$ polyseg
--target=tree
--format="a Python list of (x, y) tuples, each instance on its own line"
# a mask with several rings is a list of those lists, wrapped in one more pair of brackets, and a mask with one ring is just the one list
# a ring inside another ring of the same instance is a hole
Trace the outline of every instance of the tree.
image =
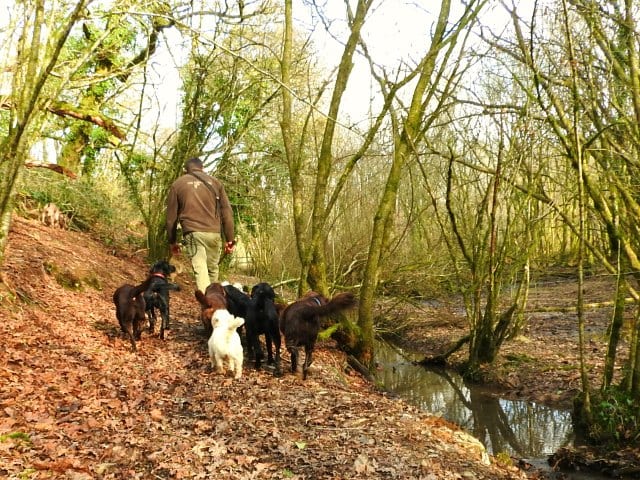
[[(616, 276), (617, 282), (601, 391), (594, 393), (588, 379), (586, 356), (581, 357), (582, 394), (576, 413), (583, 426), (592, 427), (596, 416), (593, 410), (598, 403), (590, 400), (595, 393), (605, 399), (609, 391), (622, 392), (631, 401), (638, 401), (638, 322), (631, 324), (629, 354), (625, 361), (617, 358), (626, 295), (635, 299), (638, 311), (638, 293), (633, 285), (639, 266), (637, 253), (640, 237), (638, 227), (639, 212), (636, 183), (638, 172), (637, 155), (639, 144), (640, 82), (638, 78), (639, 59), (637, 45), (636, 9), (631, 1), (596, 2), (589, 0), (561, 2), (556, 8), (545, 6), (544, 12), (535, 7), (529, 23), (521, 19), (515, 9), (510, 11), (516, 39), (512, 43), (492, 37), (488, 42), (519, 67), (511, 70), (514, 80), (537, 108), (536, 112), (550, 133), (550, 151), (556, 151), (566, 168), (553, 182), (544, 181), (528, 186), (531, 196), (551, 207), (571, 235), (578, 281), (581, 286), (586, 268), (599, 267)], [(579, 334), (579, 349), (585, 349), (582, 289), (577, 299), (577, 323)], [(564, 190), (565, 203), (558, 203), (549, 189)], [(614, 377), (615, 365), (623, 362), (624, 378)], [(567, 62), (557, 62), (557, 58), (566, 58)]]
[(190, 49), (187, 62), (181, 66), (182, 86), (180, 121), (176, 132), (167, 138), (154, 134), (131, 146), (120, 159), (120, 167), (134, 202), (140, 211), (147, 227), (147, 240), (150, 260), (166, 257), (168, 253), (165, 224), (165, 201), (172, 182), (182, 173), (185, 160), (193, 156), (201, 157), (207, 168), (215, 168), (217, 174), (224, 182), (236, 214), (241, 219), (246, 212), (240, 200), (244, 192), (243, 179), (234, 177), (231, 173), (236, 162), (242, 162), (247, 138), (262, 114), (273, 99), (277, 90), (264, 74), (269, 67), (262, 49), (252, 44), (251, 36), (255, 31), (250, 20), (255, 18), (257, 23), (269, 23), (260, 17), (269, 12), (257, 1), (250, 9), (248, 5), (229, 6), (214, 13), (195, 10), (181, 13), (194, 25), (188, 29), (183, 20), (176, 19), (176, 24), (184, 37), (189, 40)]
[[(405, 81), (411, 80), (415, 76), (416, 80), (410, 103), (403, 118), (393, 108), (391, 126), (395, 132), (394, 139), (393, 158), (388, 172), (387, 179), (374, 219), (373, 229), (360, 295), (358, 325), (361, 333), (355, 353), (360, 361), (369, 367), (373, 364), (373, 345), (374, 335), (372, 310), (379, 279), (379, 270), (388, 251), (393, 228), (393, 216), (403, 169), (410, 158), (419, 155), (419, 146), (423, 137), (443, 111), (445, 105), (450, 99), (460, 58), (453, 57), (455, 52), (464, 50), (460, 38), (474, 21), (484, 2), (472, 2), (467, 5), (463, 14), (454, 22), (455, 28), (449, 30), (451, 13), (451, 2), (446, 0), (441, 3), (440, 11), (430, 41), (430, 47), (418, 65)], [(379, 75), (378, 80), (389, 104), (396, 94), (398, 87), (389, 89), (384, 78)], [(443, 91), (435, 95), (443, 83)], [(452, 66), (452, 72), (447, 72), (448, 66)]]
[[(354, 55), (367, 14), (372, 4), (372, 0), (359, 0), (353, 13), (347, 5), (350, 31), (335, 76), (335, 80), (324, 121), (324, 128), (320, 136), (315, 171), (308, 234), (306, 229), (307, 217), (303, 209), (305, 194), (302, 175), (303, 144), (308, 133), (307, 129), (316, 125), (312, 122), (305, 121), (302, 131), (298, 133), (300, 140), (296, 142), (293, 137), (291, 95), (290, 91), (292, 55), (292, 8), (290, 2), (285, 10), (285, 36), (281, 72), (283, 87), (283, 103), (282, 134), (292, 191), (294, 224), (297, 248), (301, 266), (299, 294), (310, 288), (325, 294), (328, 290), (325, 253), (326, 225), (338, 197), (353, 168), (372, 140), (373, 135), (367, 135), (362, 146), (349, 162), (331, 192), (329, 179), (334, 167), (334, 158), (333, 151), (339, 114), (344, 92), (352, 70)], [(312, 107), (307, 111), (306, 118), (311, 119), (316, 106), (322, 97), (326, 84), (322, 84), (309, 103)], [(293, 148), (294, 144), (298, 145), (298, 152)]]
[(47, 6), (45, 0), (38, 0), (31, 4), (17, 5), (15, 10), (17, 17), (16, 23), (12, 25), (15, 35), (11, 39), (15, 44), (17, 53), (13, 67), (12, 82), (12, 97), (8, 104), (9, 109), (8, 130), (0, 142), (0, 207), (0, 263), (3, 263), (10, 225), (16, 184), (26, 161), (29, 148), (35, 139), (35, 131), (50, 98), (46, 89), (54, 86), (50, 85), (51, 73), (58, 64), (65, 43), (72, 29), (80, 19), (87, 4), (85, 0)]
[[(123, 91), (131, 87), (129, 80), (138, 67), (145, 64), (157, 50), (161, 31), (174, 26), (174, 21), (170, 16), (170, 6), (162, 2), (151, 4), (149, 10), (139, 15), (102, 15), (102, 12), (83, 18), (81, 33), (71, 38), (65, 52), (65, 57), (73, 57), (79, 51), (89, 51), (87, 60), (72, 80), (79, 85), (67, 94), (74, 97), (74, 105), (68, 106), (76, 115), (59, 108), (54, 112), (66, 118), (58, 128), (63, 131), (64, 142), (58, 160), (59, 164), (78, 174), (92, 175), (101, 149), (118, 145), (109, 134), (114, 134), (113, 130), (99, 126), (85, 118), (89, 115), (103, 117), (114, 123), (108, 116), (116, 111), (110, 101)], [(132, 52), (140, 36), (146, 37), (146, 43), (136, 52)], [(116, 139), (123, 140), (124, 134), (115, 134)]]

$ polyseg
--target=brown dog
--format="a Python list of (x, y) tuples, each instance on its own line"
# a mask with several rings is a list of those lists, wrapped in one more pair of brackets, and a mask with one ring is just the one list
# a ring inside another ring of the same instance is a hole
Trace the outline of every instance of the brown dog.
[(145, 321), (145, 302), (143, 294), (150, 286), (155, 279), (154, 275), (149, 275), (147, 279), (141, 284), (137, 286), (129, 284), (124, 284), (115, 290), (112, 298), (116, 308), (116, 316), (123, 332), (128, 335), (132, 347), (132, 351), (137, 351), (136, 340), (140, 340), (141, 334)]
[(195, 290), (195, 296), (202, 308), (200, 318), (203, 325), (206, 337), (209, 338), (213, 330), (211, 319), (215, 311), (221, 309), (227, 309), (227, 304), (226, 293), (223, 286), (219, 283), (211, 283), (206, 289), (204, 293), (199, 290)]
[(303, 366), (303, 379), (306, 379), (308, 369), (312, 361), (312, 354), (320, 327), (320, 318), (354, 307), (358, 302), (352, 293), (339, 293), (330, 300), (315, 292), (309, 292), (303, 297), (285, 308), (280, 317), (280, 329), (285, 337), (285, 343), (291, 357), (291, 370), (294, 374), (297, 370), (299, 346), (305, 348), (305, 360)]

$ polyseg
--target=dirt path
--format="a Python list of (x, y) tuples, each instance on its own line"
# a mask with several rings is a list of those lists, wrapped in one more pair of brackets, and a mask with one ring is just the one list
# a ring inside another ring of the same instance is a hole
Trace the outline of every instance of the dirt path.
[(181, 273), (176, 280), (185, 288), (172, 297), (173, 327), (166, 342), (145, 334), (135, 355), (118, 330), (111, 300), (112, 291), (123, 282), (142, 281), (147, 269), (139, 257), (110, 251), (84, 234), (51, 229), (30, 220), (14, 219), (5, 264), (0, 271), (0, 332), (3, 354), (0, 358), (0, 478), (124, 479), (212, 478), (337, 479), (345, 478), (458, 479), (524, 479), (526, 475), (515, 467), (500, 465), (485, 455), (478, 441), (449, 424), (380, 393), (347, 368), (344, 356), (329, 343), (321, 343), (307, 382), (292, 373), (276, 379), (268, 372), (246, 368), (240, 381), (210, 373), (205, 345), (197, 318), (198, 310), (189, 276)]

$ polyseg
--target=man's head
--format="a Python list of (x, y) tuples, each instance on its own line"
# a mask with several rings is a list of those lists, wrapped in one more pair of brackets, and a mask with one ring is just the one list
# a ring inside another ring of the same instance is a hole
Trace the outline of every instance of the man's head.
[(193, 157), (188, 159), (185, 163), (185, 168), (186, 172), (190, 173), (194, 171), (199, 171), (203, 170), (203, 162), (197, 157)]

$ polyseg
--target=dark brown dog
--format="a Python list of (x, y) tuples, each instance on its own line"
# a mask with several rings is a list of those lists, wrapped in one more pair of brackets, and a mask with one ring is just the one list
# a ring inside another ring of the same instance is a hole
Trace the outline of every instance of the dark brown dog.
[(145, 321), (145, 302), (143, 294), (150, 286), (154, 280), (154, 276), (150, 275), (143, 283), (137, 286), (129, 284), (124, 284), (115, 290), (112, 298), (116, 308), (116, 316), (123, 332), (128, 335), (131, 343), (132, 351), (137, 351), (136, 340), (140, 340), (141, 334)]
[(303, 366), (303, 379), (306, 379), (308, 369), (312, 361), (312, 354), (320, 327), (320, 318), (354, 307), (358, 302), (352, 293), (339, 293), (330, 300), (315, 292), (309, 292), (303, 297), (285, 308), (280, 317), (280, 329), (285, 337), (285, 344), (291, 356), (291, 370), (294, 374), (297, 370), (299, 346), (305, 348), (305, 360)]
[(164, 331), (169, 328), (170, 315), (169, 300), (170, 302), (169, 290), (181, 290), (178, 285), (169, 281), (170, 275), (176, 271), (176, 267), (163, 260), (159, 260), (151, 266), (149, 273), (154, 278), (149, 287), (144, 293), (145, 308), (149, 321), (149, 331), (153, 335), (158, 312), (161, 318), (159, 337), (164, 340)]
[(223, 287), (220, 283), (211, 283), (206, 289), (204, 293), (199, 290), (195, 290), (195, 296), (202, 308), (200, 318), (204, 328), (206, 337), (209, 338), (213, 330), (211, 322), (211, 319), (214, 312), (219, 309), (227, 309), (226, 293)]

